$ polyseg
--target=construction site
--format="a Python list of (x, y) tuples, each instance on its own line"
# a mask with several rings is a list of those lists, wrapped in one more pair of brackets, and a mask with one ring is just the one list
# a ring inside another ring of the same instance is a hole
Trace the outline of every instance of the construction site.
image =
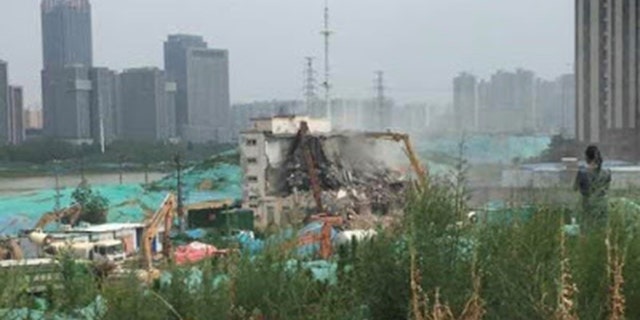
[[(133, 12), (138, 24), (140, 12), (166, 11), (170, 29), (202, 28), (208, 20), (223, 23), (242, 21), (250, 32), (233, 36), (231, 25), (216, 25), (216, 43), (228, 44), (238, 62), (230, 73), (228, 49), (209, 49), (202, 35), (172, 34), (165, 43), (165, 67), (124, 69), (122, 73), (93, 67), (90, 6), (87, 0), (50, 0), (42, 3), (44, 67), (42, 74), (43, 135), (73, 143), (65, 154), (6, 146), (7, 172), (17, 168), (33, 177), (0, 177), (0, 319), (21, 320), (223, 319), (236, 320), (339, 319), (343, 320), (640, 319), (640, 262), (640, 167), (637, 162), (609, 159), (591, 145), (580, 158), (584, 137), (609, 139), (637, 135), (634, 73), (623, 66), (636, 62), (638, 6), (630, 1), (577, 1), (576, 30), (576, 73), (547, 81), (526, 70), (499, 71), (484, 81), (465, 71), (453, 80), (453, 94), (429, 77), (459, 66), (486, 71), (489, 64), (509, 62), (496, 51), (481, 52), (495, 40), (508, 37), (500, 18), (507, 16), (539, 33), (553, 18), (547, 11), (542, 20), (523, 21), (537, 6), (514, 5), (522, 16), (503, 10), (506, 4), (455, 7), (440, 25), (425, 13), (446, 16), (448, 4), (419, 9), (418, 2), (386, 7), (389, 11), (366, 17), (388, 4), (350, 3), (362, 17), (338, 17), (341, 26), (352, 19), (358, 23), (336, 44), (364, 50), (342, 57), (341, 73), (353, 73), (334, 84), (330, 52), (334, 31), (330, 25), (329, 0), (322, 5), (323, 80), (317, 79), (313, 56), (304, 57), (303, 101), (272, 100), (288, 91), (267, 85), (287, 73), (276, 61), (309, 45), (295, 35), (309, 21), (291, 4), (241, 7), (241, 2), (215, 7), (194, 3), (181, 26), (178, 12), (189, 7), (186, 3), (169, 10), (159, 2), (138, 12), (132, 2), (118, 15)], [(373, 71), (373, 95), (358, 97), (356, 72), (382, 64), (396, 80), (387, 88), (384, 70)], [(270, 99), (231, 108), (230, 81), (237, 75), (247, 98), (263, 90)], [(524, 29), (512, 32), (521, 41), (503, 46), (540, 56), (550, 69), (553, 51), (526, 50), (534, 34)], [(124, 181), (125, 159), (135, 153), (144, 171), (144, 183)], [(85, 151), (111, 170), (100, 180), (85, 177)], [(87, 65), (69, 63), (65, 46), (86, 48)], [(48, 70), (46, 56), (59, 50), (63, 61)], [(185, 163), (183, 153), (204, 150), (198, 160)], [(433, 99), (445, 92), (447, 105), (438, 112)], [(13, 157), (22, 153), (44, 161), (19, 163)], [(60, 157), (79, 170), (59, 173)], [(252, 63), (262, 58), (275, 66), (271, 69)], [(21, 86), (14, 88), (12, 100), (22, 100)], [(525, 61), (523, 52), (509, 52), (520, 61)], [(149, 178), (149, 164), (161, 168)], [(79, 29), (82, 39), (66, 38)], [(266, 17), (259, 27), (247, 22)], [(578, 137), (566, 138), (573, 125)], [(268, 28), (282, 24), (280, 34)], [(105, 56), (111, 46), (99, 45)], [(555, 47), (534, 43), (535, 49)], [(114, 39), (124, 40), (122, 28)], [(244, 45), (259, 43), (257, 51)], [(428, 37), (415, 36), (434, 29)], [(492, 15), (481, 16), (485, 6)]]
[[(29, 285), (29, 292), (36, 295), (52, 284), (59, 284), (60, 279), (53, 272), (65, 257), (86, 265), (101, 279), (128, 279), (132, 275), (143, 285), (151, 285), (175, 265), (193, 265), (209, 259), (223, 259), (245, 252), (256, 254), (263, 250), (274, 236), (280, 237), (279, 246), (313, 261), (330, 261), (338, 245), (345, 245), (354, 240), (371, 239), (380, 230), (401, 220), (408, 190), (413, 186), (426, 185), (427, 171), (418, 158), (408, 135), (388, 132), (333, 132), (328, 121), (292, 116), (280, 116), (267, 119), (254, 119), (250, 129), (242, 133), (239, 148), (240, 167), (242, 171), (241, 193), (224, 198), (226, 187), (216, 186), (216, 197), (196, 196), (199, 201), (184, 202), (185, 198), (169, 192), (155, 209), (146, 203), (155, 198), (147, 190), (147, 198), (130, 199), (111, 207), (107, 213), (109, 223), (93, 225), (81, 221), (85, 207), (73, 202), (69, 207), (44, 213), (29, 229), (14, 220), (7, 224), (16, 233), (0, 241), (0, 265), (4, 271), (25, 270), (37, 281)], [(113, 218), (114, 211), (126, 210), (136, 208), (144, 213), (139, 221), (131, 221), (135, 214), (123, 218)], [(200, 242), (207, 238), (207, 233), (226, 237), (224, 248)], [(235, 183), (219, 177), (208, 176), (192, 184)], [(187, 179), (199, 169), (192, 168), (176, 179)], [(332, 273), (329, 265), (315, 267), (317, 272)], [(225, 170), (228, 165), (222, 162), (215, 165), (213, 170)], [(256, 233), (268, 236), (259, 239)]]
[[(409, 136), (397, 133), (351, 132), (338, 133), (332, 131), (326, 121), (309, 119), (305, 117), (283, 116), (270, 119), (255, 119), (251, 129), (243, 132), (239, 148), (240, 165), (242, 172), (241, 196), (222, 198), (224, 193), (216, 192), (218, 197), (202, 199), (185, 204), (172, 192), (167, 194), (157, 210), (145, 203), (145, 199), (128, 200), (114, 206), (112, 211), (135, 207), (144, 212), (140, 221), (109, 219), (110, 223), (99, 225), (91, 225), (81, 221), (83, 206), (75, 202), (65, 209), (44, 213), (30, 229), (23, 227), (16, 232), (21, 236), (7, 238), (3, 243), (2, 257), (8, 267), (11, 261), (52, 258), (64, 251), (70, 251), (76, 259), (112, 263), (119, 266), (132, 258), (140, 259), (146, 271), (152, 270), (154, 257), (160, 256), (169, 259), (186, 248), (179, 248), (175, 253), (170, 236), (204, 228), (227, 235), (282, 230), (286, 228), (300, 228), (314, 223), (319, 225), (317, 239), (313, 240), (325, 258), (329, 257), (332, 245), (332, 234), (339, 230), (355, 234), (371, 234), (376, 228), (389, 225), (402, 216), (407, 190), (415, 183), (426, 184), (427, 172), (416, 155)], [(208, 252), (201, 258), (229, 252), (202, 246)], [(215, 183), (215, 176), (197, 183)], [(226, 164), (222, 163), (215, 168), (224, 168)], [(226, 220), (226, 225), (215, 220)]]
[[(577, 166), (572, 158), (553, 166), (515, 166), (505, 170), (490, 190), (468, 190), (477, 182), (464, 180), (469, 173), (463, 165), (443, 171), (439, 162), (426, 162), (424, 147), (417, 149), (409, 135), (395, 132), (337, 131), (327, 121), (294, 115), (254, 119), (238, 140), (238, 151), (220, 155), (146, 185), (96, 186), (96, 190), (112, 200), (105, 214), (106, 223), (92, 224), (85, 222), (87, 208), (76, 202), (70, 189), (13, 196), (4, 200), (9, 209), (15, 203), (20, 219), (3, 216), (6, 236), (0, 241), (0, 278), (7, 284), (1, 293), (24, 297), (0, 312), (4, 318), (21, 319), (32, 313), (39, 320), (54, 315), (66, 319), (114, 319), (122, 316), (143, 319), (211, 319), (213, 311), (228, 319), (308, 319), (316, 311), (324, 319), (383, 319), (396, 318), (433, 319), (470, 319), (511, 317), (513, 304), (520, 304), (525, 314), (547, 319), (557, 312), (574, 313), (578, 310), (555, 301), (584, 301), (597, 291), (589, 273), (601, 266), (595, 261), (567, 266), (566, 259), (586, 259), (592, 252), (582, 251), (584, 241), (599, 241), (603, 236), (629, 234), (606, 246), (598, 257), (607, 257), (611, 273), (629, 280), (624, 287), (634, 286), (632, 268), (620, 269), (620, 250), (626, 250), (627, 258), (636, 255), (634, 235), (640, 211), (632, 191), (614, 185), (611, 225), (607, 235), (599, 233), (582, 234), (575, 210), (565, 199)], [(151, 310), (131, 308), (133, 302), (159, 306)], [(525, 302), (532, 297), (541, 297), (542, 310)], [(634, 172), (628, 164), (618, 164), (612, 172)], [(569, 290), (577, 286), (595, 288), (583, 293)], [(601, 286), (620, 285), (620, 278), (614, 278)], [(483, 206), (472, 205), (486, 197), (493, 200)], [(61, 204), (61, 210), (47, 210), (54, 202)], [(541, 285), (534, 290), (521, 290), (533, 283)], [(525, 265), (545, 266), (529, 272)], [(639, 311), (628, 305), (629, 315)], [(594, 312), (591, 307), (578, 312)], [(601, 306), (609, 303), (604, 295)], [(635, 292), (624, 291), (631, 298)]]

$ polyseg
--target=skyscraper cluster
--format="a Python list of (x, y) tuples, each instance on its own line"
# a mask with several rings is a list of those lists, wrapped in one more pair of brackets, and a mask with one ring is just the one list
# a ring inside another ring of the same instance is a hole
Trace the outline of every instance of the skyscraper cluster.
[(151, 141), (163, 141), (176, 138), (195, 143), (214, 142), (226, 142), (230, 139), (229, 128), (230, 111), (228, 51), (208, 48), (202, 37), (189, 35), (171, 35), (165, 43), (165, 71), (155, 67), (132, 68), (120, 72), (93, 66), (92, 43), (91, 6), (88, 0), (43, 0), (41, 5), (42, 17), (43, 57), (42, 84), (44, 128), (45, 135), (79, 143), (107, 143), (117, 139)]
[(462, 73), (453, 79), (453, 125), (459, 130), (471, 132), (504, 133), (540, 132), (549, 133), (573, 133), (574, 120), (573, 112), (575, 98), (573, 80), (573, 75), (564, 75), (550, 81), (537, 78), (532, 71), (518, 69), (513, 72), (503, 71), (497, 71), (487, 80), (478, 80), (474, 75), (467, 73)]

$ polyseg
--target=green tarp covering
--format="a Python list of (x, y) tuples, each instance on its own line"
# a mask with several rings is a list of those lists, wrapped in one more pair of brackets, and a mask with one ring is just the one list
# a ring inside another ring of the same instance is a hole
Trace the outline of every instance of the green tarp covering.
[[(177, 184), (175, 175), (170, 175), (153, 184), (148, 191), (140, 184), (106, 185), (96, 185), (91, 187), (109, 200), (110, 206), (108, 218), (109, 222), (135, 222), (143, 220), (145, 209), (156, 210), (168, 192), (174, 189)], [(241, 183), (241, 171), (238, 166), (222, 163), (208, 169), (190, 170), (185, 171), (183, 177), (184, 194), (185, 204), (197, 203), (210, 200), (220, 200), (230, 198), (236, 200), (241, 199), (242, 194)], [(53, 210), (56, 202), (56, 190), (46, 189), (40, 191), (16, 195), (0, 197), (0, 225), (4, 229), (0, 233), (12, 234), (22, 229), (32, 228), (43, 213)], [(64, 208), (72, 203), (71, 195), (75, 189), (67, 188), (60, 191), (60, 203)], [(204, 184), (206, 188), (202, 188)]]
[[(242, 199), (242, 176), (240, 167), (213, 158), (187, 170), (183, 173), (184, 198), (186, 204), (197, 203), (210, 200), (233, 199)], [(113, 185), (96, 185), (92, 187), (110, 201), (110, 209), (108, 218), (109, 222), (128, 222), (141, 221), (144, 215), (144, 208), (155, 210), (160, 204), (168, 191), (176, 186), (176, 176), (173, 174), (151, 184), (148, 190), (137, 184)], [(466, 147), (465, 158), (473, 162), (505, 163), (515, 158), (525, 158), (538, 155), (549, 145), (550, 137), (473, 135), (464, 139)], [(9, 196), (0, 196), (0, 234), (12, 234), (19, 230), (31, 228), (43, 213), (50, 211), (55, 207), (56, 191), (49, 189), (34, 192)], [(420, 154), (429, 158), (429, 165), (432, 173), (449, 171), (451, 162), (432, 160), (431, 156), (443, 155), (447, 158), (455, 157), (458, 153), (458, 145), (462, 139), (453, 137), (424, 140), (415, 139), (414, 143), (418, 148)], [(71, 195), (73, 188), (61, 190), (60, 204), (64, 207), (72, 204)], [(233, 151), (219, 155), (220, 158), (234, 156)]]

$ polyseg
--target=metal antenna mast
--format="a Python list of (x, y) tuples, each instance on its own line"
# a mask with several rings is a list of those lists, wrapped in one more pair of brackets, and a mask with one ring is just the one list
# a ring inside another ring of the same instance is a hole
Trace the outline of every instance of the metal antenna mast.
[(382, 130), (386, 129), (384, 124), (386, 117), (385, 113), (386, 101), (385, 93), (384, 76), (384, 71), (376, 71), (375, 87), (376, 95), (376, 101), (375, 105), (377, 110), (376, 109), (375, 115), (377, 118), (375, 123), (376, 123), (378, 127), (377, 130)]
[(315, 77), (316, 73), (313, 66), (313, 57), (305, 57), (306, 62), (305, 66), (304, 77), (304, 91), (305, 101), (307, 113), (309, 116), (318, 117), (317, 110), (315, 110), (317, 96), (316, 93), (316, 79)]
[(331, 96), (330, 91), (331, 87), (330, 80), (330, 61), (329, 57), (330, 41), (330, 37), (333, 32), (329, 28), (329, 7), (328, 0), (325, 0), (324, 19), (324, 30), (320, 33), (324, 36), (324, 40), (325, 76), (324, 83), (323, 83), (325, 90), (325, 101), (326, 115), (328, 120), (331, 121), (332, 114), (331, 113)]

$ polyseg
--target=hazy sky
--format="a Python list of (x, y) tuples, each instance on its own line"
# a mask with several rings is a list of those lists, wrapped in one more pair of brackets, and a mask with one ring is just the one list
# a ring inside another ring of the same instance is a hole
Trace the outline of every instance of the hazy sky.
[[(521, 66), (535, 71), (542, 77), (552, 77), (570, 71), (573, 62), (574, 20), (572, 0), (331, 0), (332, 29), (337, 32), (332, 41), (332, 64), (335, 96), (369, 97), (373, 95), (374, 70), (385, 70), (389, 95), (401, 101), (430, 101), (445, 102), (451, 99), (451, 78), (461, 71), (469, 71), (485, 77), (498, 68), (509, 69)], [(144, 66), (163, 66), (162, 42), (169, 33), (191, 33), (203, 35), (212, 47), (229, 49), (231, 62), (231, 94), (233, 102), (282, 98), (302, 98), (304, 56), (315, 56), (318, 71), (322, 70), (322, 0), (91, 0), (93, 8), (94, 65), (117, 69)], [(10, 82), (25, 86), (27, 103), (31, 105), (40, 101), (40, 70), (42, 66), (41, 32), (39, 0), (0, 0), (0, 58), (10, 63)]]

